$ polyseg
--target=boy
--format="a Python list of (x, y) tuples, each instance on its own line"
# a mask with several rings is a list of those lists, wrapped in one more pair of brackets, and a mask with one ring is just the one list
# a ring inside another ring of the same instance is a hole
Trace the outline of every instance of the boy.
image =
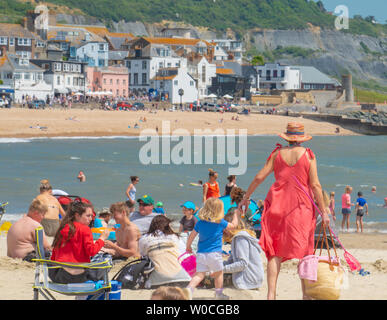
[(364, 209), (366, 210), (365, 212), (367, 216), (368, 214), (368, 205), (366, 201), (363, 197), (362, 191), (361, 193), (359, 190), (358, 195), (358, 197), (356, 203), (356, 220), (357, 232), (359, 232), (359, 224), (360, 226), (361, 232), (363, 232), (363, 223)]
[(163, 202), (160, 201), (156, 203), (156, 208), (154, 208), (154, 212), (165, 215), (166, 214), (164, 209), (163, 206)]
[(179, 233), (184, 232), (191, 232), (194, 228), (194, 227), (198, 220), (197, 219), (194, 215), (194, 214), (196, 207), (194, 203), (190, 201), (186, 201), (185, 203), (181, 205), (184, 216), (180, 221)]

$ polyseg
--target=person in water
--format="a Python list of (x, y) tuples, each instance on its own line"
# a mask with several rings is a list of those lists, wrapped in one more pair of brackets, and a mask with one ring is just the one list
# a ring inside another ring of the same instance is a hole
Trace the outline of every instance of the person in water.
[(84, 173), (82, 172), (84, 171), (79, 171), (79, 173), (77, 177), (77, 178), (80, 182), (84, 182), (86, 181), (86, 177)]
[(227, 177), (227, 178), (229, 182), (226, 184), (225, 189), (224, 196), (230, 195), (232, 189), (237, 186), (236, 183), (236, 177), (235, 175), (231, 175)]

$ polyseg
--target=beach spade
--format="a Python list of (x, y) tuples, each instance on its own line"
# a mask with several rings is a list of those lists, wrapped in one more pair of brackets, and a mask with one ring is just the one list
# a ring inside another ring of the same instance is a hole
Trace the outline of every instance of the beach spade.
[[(341, 246), (344, 251), (344, 257), (352, 272), (353, 271), (357, 271), (361, 269), (361, 265), (355, 257), (354, 257), (346, 250), (341, 242), (336, 235), (332, 230), (330, 226), (328, 226), (328, 227), (330, 231)], [(293, 177), (296, 181), (298, 185), (311, 201), (313, 205), (317, 211), (320, 215), (322, 218), (322, 214), (321, 212), (313, 200), (303, 187), (296, 177), (294, 175)]]

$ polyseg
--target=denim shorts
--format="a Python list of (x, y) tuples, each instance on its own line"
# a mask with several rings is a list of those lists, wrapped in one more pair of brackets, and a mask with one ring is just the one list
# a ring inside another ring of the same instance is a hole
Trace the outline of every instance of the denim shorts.
[(342, 208), (342, 214), (351, 214), (351, 210), (348, 208)]
[(215, 272), (222, 271), (223, 269), (223, 262), (222, 253), (220, 252), (209, 252), (207, 253), (197, 253), (196, 260), (196, 271), (199, 272)]

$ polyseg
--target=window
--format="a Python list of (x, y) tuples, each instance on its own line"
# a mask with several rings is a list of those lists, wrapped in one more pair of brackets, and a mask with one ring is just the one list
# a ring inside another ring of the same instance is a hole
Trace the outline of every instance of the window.
[(178, 85), (178, 80), (174, 80), (174, 85)]
[(119, 93), (119, 89), (116, 90), (116, 94), (118, 97)]
[(104, 51), (105, 48), (104, 44), (99, 44), (99, 51)]
[(279, 71), (275, 70), (273, 72), (273, 77), (276, 78), (278, 77), (278, 72)]
[(16, 80), (20, 80), (21, 78), (21, 74), (19, 73), (14, 73), (14, 79)]
[(64, 63), (63, 66), (63, 70), (66, 71), (70, 71), (70, 65), (66, 63)]
[(281, 70), (281, 77), (284, 78), (285, 76), (285, 70)]
[(163, 68), (163, 62), (159, 62), (159, 68)]
[(39, 81), (41, 81), (43, 78), (43, 74), (41, 73), (37, 73), (36, 79)]
[(194, 81), (190, 81), (190, 86), (194, 86)]
[(128, 76), (128, 83), (131, 84), (131, 73), (129, 73)]
[(118, 78), (116, 81), (117, 86), (118, 84), (119, 86), (119, 82), (120, 82)]
[(61, 64), (59, 63), (55, 63), (54, 66), (54, 71), (61, 71)]
[(126, 65), (128, 69), (131, 69), (131, 61), (126, 61)]
[(110, 79), (110, 85), (114, 84), (113, 83), (113, 79)]
[(124, 85), (126, 85), (126, 80), (124, 78), (122, 81), (123, 86)]
[(202, 65), (202, 82), (206, 82), (206, 66), (204, 65)]
[(142, 68), (143, 70), (147, 69), (147, 61), (145, 60), (143, 61), (142, 62)]
[(7, 37), (0, 37), (0, 45), (7, 45), (7, 41), (8, 43), (7, 38)]
[(103, 83), (106, 84), (106, 79), (103, 79)]
[(124, 88), (123, 90), (123, 96), (127, 95), (126, 94), (126, 90)]
[(60, 85), (61, 84), (60, 77), (61, 76), (57, 76), (57, 85)]
[(71, 81), (71, 79), (69, 76), (67, 79), (67, 85), (70, 85)]
[(147, 74), (146, 73), (142, 73), (142, 83), (144, 86), (147, 82)]
[(15, 38), (11, 37), (9, 40), (9, 44), (10, 46), (14, 46), (15, 44)]
[(24, 73), (24, 79), (26, 80), (30, 80), (31, 78), (31, 77), (30, 73)]
[(166, 66), (171, 67), (171, 63), (170, 62), (166, 64), (168, 65)]
[(134, 73), (133, 83), (134, 85), (138, 85), (138, 73)]

